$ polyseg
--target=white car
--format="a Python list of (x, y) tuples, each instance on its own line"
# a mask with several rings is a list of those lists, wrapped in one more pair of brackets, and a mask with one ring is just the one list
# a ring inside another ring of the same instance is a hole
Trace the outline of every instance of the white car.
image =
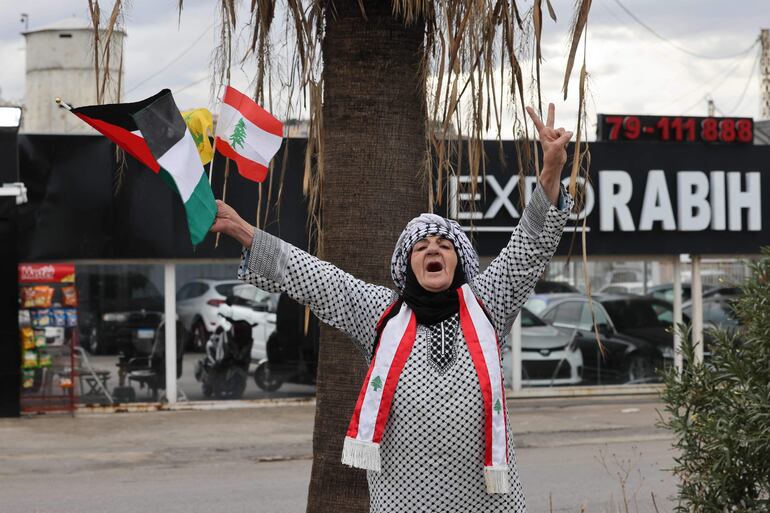
[[(226, 297), (232, 295), (234, 287), (245, 284), (241, 281), (233, 280), (196, 279), (187, 283), (177, 291), (177, 313), (187, 335), (192, 349), (198, 351), (202, 351), (210, 333), (215, 329), (218, 321), (217, 313), (219, 305), (225, 301)], [(255, 290), (254, 297), (258, 297), (258, 302), (265, 300), (270, 294), (249, 284), (248, 286)]]
[(278, 294), (272, 294), (264, 291), (252, 285), (240, 282), (233, 287), (229, 309), (233, 317), (238, 319), (247, 321), (253, 325), (252, 332), (253, 343), (250, 356), (253, 363), (259, 363), (267, 358), (266, 343), (271, 334), (276, 330), (276, 316), (275, 309)]
[[(574, 345), (574, 331), (551, 326), (523, 307), (521, 313), (522, 335), (522, 386), (533, 386), (574, 385), (581, 383), (582, 379), (583, 360), (581, 351)], [(512, 355), (510, 337), (502, 347), (503, 367), (506, 381), (510, 384), (512, 369)]]

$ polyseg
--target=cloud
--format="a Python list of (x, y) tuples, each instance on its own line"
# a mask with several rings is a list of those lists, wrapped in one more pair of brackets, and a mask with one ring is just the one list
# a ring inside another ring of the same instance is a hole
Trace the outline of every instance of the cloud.
[[(701, 114), (705, 112), (705, 96), (711, 95), (720, 111), (728, 115), (758, 115), (759, 96), (756, 68), (751, 72), (755, 52), (736, 58), (714, 60), (698, 59), (657, 38), (623, 11), (615, 0), (594, 0), (589, 22), (587, 67), (590, 74), (589, 120), (593, 121), (596, 112), (655, 114)], [(165, 87), (171, 88), (181, 108), (200, 106), (213, 107), (210, 95), (212, 68), (210, 60), (217, 42), (217, 27), (209, 29), (218, 19), (218, 3), (213, 0), (185, 0), (180, 22), (175, 2), (133, 2), (126, 18), (125, 79), (128, 101), (146, 97)], [(674, 44), (694, 52), (712, 55), (730, 55), (746, 48), (758, 37), (761, 20), (767, 20), (766, 0), (742, 0), (739, 4), (717, 0), (700, 1), (696, 0), (619, 0), (628, 10), (659, 34)], [(563, 103), (561, 90), (574, 0), (553, 0), (559, 21), (544, 20), (542, 83), (544, 100), (554, 99), (565, 123), (574, 123), (577, 99), (576, 77), (581, 63), (576, 64), (567, 101)], [(3, 98), (21, 99), (24, 94), (24, 39), (19, 33), (23, 28), (16, 16), (8, 15), (0, 18), (0, 57), (4, 65), (0, 83)], [(4, 13), (28, 12), (31, 29), (74, 14), (84, 18), (88, 16), (85, 0), (37, 0), (22, 6), (9, 0), (0, 0)], [(247, 61), (243, 66), (233, 63), (233, 85), (248, 91), (253, 89), (254, 61)], [(246, 17), (240, 16), (238, 35), (245, 39), (248, 30), (243, 29)], [(746, 92), (738, 110), (731, 112), (745, 88)], [(272, 91), (279, 96), (285, 92), (277, 83)], [(241, 2), (240, 13), (245, 14), (249, 2)]]

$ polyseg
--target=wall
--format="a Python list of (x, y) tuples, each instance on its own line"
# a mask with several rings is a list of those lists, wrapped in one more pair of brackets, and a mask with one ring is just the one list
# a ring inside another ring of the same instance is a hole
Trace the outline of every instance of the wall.
[[(54, 101), (57, 96), (74, 106), (96, 104), (96, 86), (92, 45), (92, 31), (88, 29), (60, 30), (45, 30), (25, 34), (27, 66), (26, 77), (26, 101), (22, 127), (25, 133), (96, 134), (94, 130), (64, 110), (57, 107)], [(119, 66), (123, 45), (123, 33), (113, 34), (110, 74), (115, 78), (107, 90), (104, 104), (117, 101)]]

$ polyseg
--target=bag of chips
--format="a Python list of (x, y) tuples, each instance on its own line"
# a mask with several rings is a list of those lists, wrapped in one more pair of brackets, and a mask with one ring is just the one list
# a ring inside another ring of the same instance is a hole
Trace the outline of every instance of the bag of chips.
[(24, 370), (23, 373), (22, 387), (26, 389), (27, 388), (33, 388), (35, 379), (35, 371), (30, 369), (31, 370)]
[(46, 334), (44, 329), (33, 330), (35, 334), (34, 337), (34, 345), (36, 348), (45, 347), (47, 338), (46, 339)]
[(51, 325), (59, 327), (65, 327), (66, 323), (66, 318), (64, 309), (53, 309), (50, 311), (52, 319)]
[(78, 302), (77, 291), (75, 286), (66, 286), (61, 289), (62, 293), (62, 302), (63, 306), (74, 307), (78, 307)]
[(21, 287), (20, 292), (21, 304), (23, 308), (30, 308), (35, 307), (35, 301), (36, 289), (33, 287)]
[(49, 286), (35, 286), (34, 289), (34, 306), (42, 308), (49, 308), (52, 304), (52, 300), (54, 292), (53, 288)]
[(36, 351), (32, 350), (25, 350), (23, 356), (23, 360), (22, 367), (25, 369), (35, 369), (38, 365), (38, 356)]
[(75, 327), (78, 325), (77, 318), (77, 310), (73, 309), (68, 309), (65, 311), (66, 319), (66, 327)]
[(33, 326), (39, 327), (43, 327), (47, 326), (51, 324), (49, 313), (50, 313), (48, 309), (43, 309), (32, 312), (33, 318)]
[(20, 329), (22, 349), (26, 350), (35, 348), (35, 342), (34, 331), (29, 327), (24, 327)]
[(52, 359), (50, 355), (46, 352), (41, 350), (39, 353), (38, 362), (39, 367), (51, 367), (52, 365)]

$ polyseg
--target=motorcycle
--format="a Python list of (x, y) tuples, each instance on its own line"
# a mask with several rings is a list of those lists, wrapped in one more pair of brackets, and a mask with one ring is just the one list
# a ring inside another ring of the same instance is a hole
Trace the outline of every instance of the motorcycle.
[(254, 341), (252, 331), (257, 324), (250, 315), (248, 309), (234, 307), (230, 298), (218, 306), (218, 325), (207, 341), (204, 355), (197, 363), (195, 369), (195, 379), (201, 383), (203, 395), (208, 398), (213, 396), (218, 399), (236, 399), (241, 397), (246, 389), (249, 365), (251, 361), (251, 352)]
[(254, 374), (254, 380), (258, 387), (267, 392), (277, 391), (285, 382), (315, 386), (317, 363), (319, 330), (318, 321), (304, 306), (294, 301), (284, 293), (279, 298), (276, 311), (276, 328), (269, 337), (266, 343), (266, 358), (258, 362)]

